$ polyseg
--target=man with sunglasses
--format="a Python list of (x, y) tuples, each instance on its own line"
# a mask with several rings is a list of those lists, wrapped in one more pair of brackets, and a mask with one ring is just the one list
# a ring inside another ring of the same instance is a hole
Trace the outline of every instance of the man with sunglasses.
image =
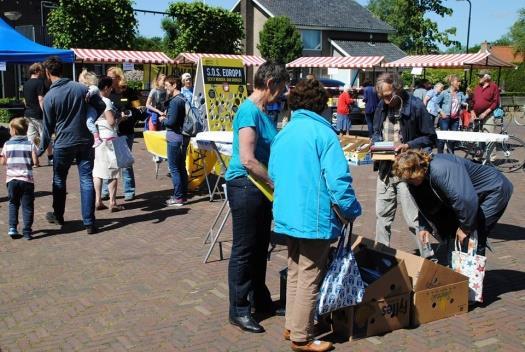
[[(424, 149), (431, 151), (437, 140), (432, 118), (421, 100), (410, 95), (403, 88), (403, 83), (398, 74), (388, 72), (380, 75), (376, 83), (376, 90), (380, 99), (379, 103), (375, 112), (372, 140), (373, 143), (385, 141), (394, 143), (396, 153), (400, 153), (409, 149)], [(398, 197), (403, 210), (403, 215), (411, 233), (416, 235), (420, 231), (418, 217), (418, 210), (405, 182), (401, 182), (392, 172), (393, 161), (384, 160), (376, 162), (374, 169), (378, 171), (376, 195), (376, 241), (390, 246), (391, 232), (391, 226), (394, 220), (398, 202)], [(423, 248), (415, 235), (420, 254)]]
[(491, 78), (490, 71), (486, 70), (482, 70), (478, 72), (479, 83), (474, 90), (472, 100), (473, 105), (471, 113), (471, 118), (482, 120), (484, 126), (489, 132), (494, 133), (495, 131), (495, 125), (493, 111), (498, 107), (500, 100), (499, 88), (496, 83), (492, 82)]

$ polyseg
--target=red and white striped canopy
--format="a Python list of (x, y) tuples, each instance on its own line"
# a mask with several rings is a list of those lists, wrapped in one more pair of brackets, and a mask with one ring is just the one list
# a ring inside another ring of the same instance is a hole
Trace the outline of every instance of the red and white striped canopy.
[(120, 63), (149, 64), (174, 64), (175, 62), (162, 52), (138, 51), (110, 50), (92, 49), (72, 49), (74, 52), (76, 57), (76, 61), (80, 61), (88, 63)]
[(379, 66), (384, 59), (384, 56), (353, 56), (349, 57), (301, 57), (287, 64), (286, 67), (291, 68), (315, 67), (330, 68), (371, 68), (375, 66)]
[(201, 57), (212, 58), (219, 58), (242, 59), (244, 66), (260, 66), (266, 61), (262, 58), (257, 56), (249, 55), (220, 54), (200, 53), (181, 53), (174, 59), (178, 64), (182, 64), (186, 63), (197, 64)]
[(398, 60), (385, 64), (384, 67), (437, 67), (462, 68), (471, 66), (476, 67), (514, 67), (514, 65), (498, 58), (487, 51), (473, 54), (451, 54), (429, 55), (423, 55), (407, 56)]

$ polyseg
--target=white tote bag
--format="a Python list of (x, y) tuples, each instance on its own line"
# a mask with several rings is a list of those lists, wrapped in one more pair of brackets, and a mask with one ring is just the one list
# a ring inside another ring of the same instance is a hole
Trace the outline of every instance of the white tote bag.
[(128, 168), (132, 166), (134, 162), (133, 156), (127, 144), (126, 138), (125, 136), (121, 136), (112, 140), (115, 153), (117, 161), (118, 168)]
[(469, 301), (483, 302), (483, 282), (485, 274), (486, 256), (476, 255), (477, 247), (477, 235), (474, 231), (469, 237), (468, 252), (466, 253), (461, 251), (461, 246), (457, 238), (455, 241), (455, 251), (452, 252), (452, 260), (451, 265), (453, 270), (466, 276), (469, 278)]

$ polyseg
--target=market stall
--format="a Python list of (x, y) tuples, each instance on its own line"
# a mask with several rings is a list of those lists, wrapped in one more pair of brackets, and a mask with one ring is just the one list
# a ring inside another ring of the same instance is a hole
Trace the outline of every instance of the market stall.
[[(471, 81), (472, 75), (472, 70), (475, 68), (498, 68), (500, 72), (501, 68), (514, 68), (514, 65), (503, 60), (486, 50), (472, 54), (445, 54), (423, 55), (416, 55), (408, 56), (392, 62), (383, 64), (383, 67), (388, 68), (402, 69), (403, 68), (423, 68), (423, 70), (427, 68), (448, 68), (465, 69), (470, 71), (469, 77), (469, 81)], [(500, 75), (498, 73), (498, 85)]]
[[(100, 64), (107, 65), (122, 64), (124, 71), (133, 70), (135, 69), (134, 65), (142, 65), (144, 73), (143, 82), (144, 89), (149, 89), (152, 80), (154, 80), (158, 72), (170, 73), (175, 62), (163, 52), (143, 51), (111, 50), (72, 48), (75, 55), (75, 63), (86, 64)], [(105, 68), (103, 65), (102, 72), (105, 72)]]
[(70, 50), (60, 49), (44, 46), (32, 41), (21, 34), (0, 18), (0, 69), (2, 92), (2, 97), (5, 97), (4, 80), (4, 72), (7, 68), (7, 64), (17, 64), (16, 69), (17, 73), (15, 81), (16, 86), (21, 85), (21, 70), (18, 64), (27, 64), (44, 61), (48, 56), (58, 56), (64, 62), (71, 63), (74, 59), (74, 53)]

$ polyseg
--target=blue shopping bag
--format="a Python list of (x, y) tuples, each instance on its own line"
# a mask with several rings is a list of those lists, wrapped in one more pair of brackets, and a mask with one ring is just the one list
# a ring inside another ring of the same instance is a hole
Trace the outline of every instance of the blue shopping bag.
[(342, 227), (341, 234), (335, 254), (320, 288), (317, 304), (317, 314), (321, 315), (343, 308), (359, 304), (362, 300), (364, 293), (364, 286), (356, 260), (351, 249), (351, 244), (352, 222)]

